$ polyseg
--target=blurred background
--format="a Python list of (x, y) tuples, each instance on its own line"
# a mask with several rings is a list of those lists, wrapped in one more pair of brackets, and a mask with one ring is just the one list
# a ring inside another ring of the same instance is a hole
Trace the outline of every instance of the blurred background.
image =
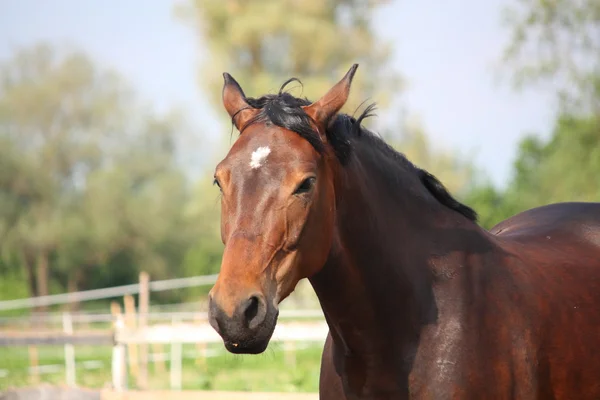
[[(237, 137), (221, 104), (222, 72), (232, 73), (249, 97), (275, 92), (291, 76), (303, 80), (291, 93), (316, 100), (356, 62), (360, 64), (345, 113), (359, 113), (370, 101), (378, 103), (378, 116), (364, 122), (416, 164), (434, 174), (460, 199), (477, 210), (486, 229), (519, 211), (555, 201), (600, 201), (600, 0), (469, 0), (440, 2), (431, 0), (166, 0), (160, 1), (10, 0), (0, 3), (0, 390), (49, 384), (111, 390), (121, 389), (292, 392), (317, 393), (322, 336), (282, 335), (263, 356), (233, 356), (205, 329), (205, 296), (220, 266), (219, 192), (212, 184), (213, 169)], [(311, 289), (305, 282), (285, 304), (288, 328), (322, 333), (323, 321)], [(119, 330), (130, 333), (113, 343), (105, 339)], [(189, 332), (188, 338), (176, 338), (176, 332)], [(124, 372), (116, 368), (122, 357)], [(80, 342), (66, 340), (79, 334)]]

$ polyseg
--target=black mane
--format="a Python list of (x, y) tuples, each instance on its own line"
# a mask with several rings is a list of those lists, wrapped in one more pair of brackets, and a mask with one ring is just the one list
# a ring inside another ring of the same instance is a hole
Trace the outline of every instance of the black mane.
[[(415, 166), (403, 155), (395, 150), (382, 139), (362, 126), (361, 124), (364, 119), (371, 116), (375, 105), (371, 104), (356, 118), (341, 113), (335, 116), (329, 124), (326, 132), (327, 138), (341, 164), (346, 165), (352, 154), (353, 148), (353, 140), (359, 140), (387, 155), (397, 162), (405, 169), (415, 174), (423, 185), (436, 200), (447, 207), (458, 212), (472, 221), (477, 221), (477, 214), (474, 210), (454, 199), (441, 182), (434, 176), (428, 172)], [(260, 109), (259, 113), (242, 127), (241, 132), (251, 124), (258, 123), (272, 124), (287, 129), (296, 133), (306, 140), (321, 154), (325, 151), (325, 146), (318, 134), (314, 129), (310, 118), (301, 107), (313, 103), (305, 98), (299, 98), (283, 91), (286, 85), (293, 81), (301, 82), (294, 77), (284, 83), (277, 94), (271, 94), (256, 98), (246, 98), (247, 104), (256, 109)], [(394, 182), (394, 178), (389, 181)]]

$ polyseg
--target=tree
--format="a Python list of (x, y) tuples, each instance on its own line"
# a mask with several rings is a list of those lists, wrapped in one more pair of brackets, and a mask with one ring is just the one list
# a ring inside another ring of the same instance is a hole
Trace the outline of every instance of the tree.
[(283, 0), (279, 1), (259, 0), (187, 0), (176, 7), (177, 14), (191, 24), (207, 48), (209, 56), (205, 57), (199, 72), (201, 86), (221, 111), (222, 72), (230, 72), (243, 86), (246, 94), (253, 97), (278, 90), (283, 82), (293, 76), (301, 78), (305, 86), (303, 93), (315, 99), (319, 97), (346, 72), (353, 63), (359, 62), (365, 73), (357, 74), (353, 85), (353, 100), (344, 108), (352, 113), (360, 102), (370, 97), (376, 99), (382, 107), (400, 88), (400, 77), (390, 67), (390, 44), (374, 36), (371, 19), (373, 8), (386, 1), (362, 0), (334, 0), (330, 1), (312, 0)]
[(545, 144), (533, 138), (526, 138), (522, 143), (515, 167), (516, 173), (512, 190), (516, 193), (523, 193), (521, 200), (526, 204), (542, 204), (548, 202), (571, 201), (597, 201), (600, 197), (600, 188), (597, 184), (600, 167), (600, 122), (596, 116), (585, 118), (562, 115), (558, 118), (550, 140)]
[(503, 193), (490, 186), (477, 188), (467, 197), (470, 204), (475, 205), (483, 218), (484, 225), (488, 228), (502, 220), (527, 209), (551, 203), (571, 201), (598, 201), (600, 194), (597, 175), (600, 170), (600, 125), (596, 117), (584, 118), (574, 118), (568, 115), (560, 115), (550, 139), (544, 143), (535, 136), (527, 136), (521, 141), (513, 169), (513, 176), (507, 189)]
[[(107, 126), (100, 126), (101, 118), (116, 102), (112, 76), (96, 75), (91, 63), (83, 55), (75, 53), (61, 59), (49, 45), (39, 45), (20, 51), (0, 68), (0, 123), (3, 142), (11, 146), (17, 157), (29, 162), (32, 175), (48, 184), (50, 188), (23, 210), (12, 232), (12, 244), (20, 248), (24, 262), (36, 262), (36, 290), (39, 295), (48, 294), (49, 259), (57, 244), (58, 233), (61, 228), (62, 207), (60, 194), (76, 191), (78, 174), (95, 166), (100, 160), (96, 145), (91, 139), (98, 136), (96, 132)], [(21, 162), (22, 168), (27, 163)]]
[[(195, 229), (194, 244), (188, 248), (183, 261), (183, 271), (188, 275), (206, 275), (218, 273), (220, 267), (223, 250), (223, 245), (220, 234), (220, 195), (218, 190), (213, 184), (212, 174), (207, 174), (196, 183), (193, 191), (192, 198), (185, 210), (184, 216)], [(190, 290), (190, 294), (206, 293), (208, 288), (204, 287), (199, 290), (195, 288)]]
[(465, 157), (450, 149), (435, 145), (430, 141), (422, 124), (417, 118), (413, 116), (397, 124), (401, 127), (399, 131), (392, 131), (388, 128), (384, 130), (382, 136), (390, 145), (403, 154), (415, 165), (430, 172), (438, 178), (448, 189), (452, 193), (459, 196), (464, 196), (471, 187), (478, 171), (472, 163)]
[(52, 185), (47, 176), (36, 171), (35, 162), (31, 157), (25, 157), (17, 151), (14, 142), (5, 137), (0, 137), (0, 252), (5, 260), (12, 260), (13, 262), (5, 263), (7, 267), (13, 265), (15, 260), (20, 259), (20, 263), (25, 267), (25, 275), (27, 279), (27, 288), (31, 293), (35, 293), (37, 284), (34, 271), (35, 257), (27, 243), (15, 234), (16, 229), (21, 221), (32, 209), (37, 203), (50, 197), (52, 192)]
[(552, 1), (536, 0), (518, 0), (507, 10), (505, 21), (511, 33), (510, 40), (503, 54), (504, 67), (510, 71), (517, 88), (529, 87), (546, 82), (556, 93), (561, 106), (550, 138), (545, 142), (535, 135), (526, 135), (520, 143), (511, 180), (506, 190), (498, 190), (489, 185), (473, 190), (468, 199), (479, 208), (480, 214), (488, 227), (512, 215), (530, 208), (554, 202), (569, 201), (598, 201), (600, 192), (595, 184), (600, 166), (600, 51), (600, 0), (556, 0)]
[(73, 290), (82, 284), (88, 288), (100, 284), (116, 284), (115, 279), (134, 278), (141, 267), (157, 278), (165, 277), (182, 266), (183, 256), (190, 244), (193, 231), (182, 216), (189, 197), (188, 182), (178, 162), (182, 118), (175, 113), (163, 116), (156, 115), (137, 98), (134, 92), (115, 72), (98, 67), (89, 56), (79, 51), (62, 52), (46, 43), (20, 50), (0, 67), (0, 201), (3, 207), (0, 216), (0, 233), (4, 238), (2, 245), (4, 259), (14, 260), (16, 255), (28, 273), (31, 294), (48, 295), (51, 278)]
[(579, 110), (584, 109), (588, 112), (600, 113), (600, 0), (519, 0), (506, 10), (504, 21), (511, 33), (510, 40), (503, 54), (503, 61), (513, 75), (517, 86), (526, 86), (549, 81), (565, 103)]

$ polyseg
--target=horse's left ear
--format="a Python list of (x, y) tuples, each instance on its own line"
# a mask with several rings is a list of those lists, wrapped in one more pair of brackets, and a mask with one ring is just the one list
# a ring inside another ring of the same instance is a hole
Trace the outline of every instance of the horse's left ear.
[(334, 86), (322, 97), (317, 101), (307, 106), (302, 107), (308, 116), (312, 118), (318, 126), (320, 135), (325, 139), (325, 132), (327, 125), (330, 120), (344, 105), (348, 98), (352, 81), (355, 73), (358, 67), (358, 64), (354, 64), (342, 79)]
[(236, 127), (240, 132), (248, 121), (256, 114), (257, 110), (253, 108), (247, 103), (245, 94), (238, 83), (230, 74), (225, 72), (223, 73), (224, 81), (224, 86), (222, 92), (222, 98), (224, 106), (226, 110), (232, 119)]

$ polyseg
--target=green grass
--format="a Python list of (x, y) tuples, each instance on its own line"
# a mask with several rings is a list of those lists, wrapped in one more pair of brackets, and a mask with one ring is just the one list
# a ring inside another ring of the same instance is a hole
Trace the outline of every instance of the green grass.
[[(209, 345), (208, 350), (218, 352), (217, 356), (196, 359), (184, 357), (182, 371), (182, 384), (184, 390), (272, 391), (291, 392), (317, 392), (322, 344), (297, 349), (293, 360), (287, 360), (281, 343), (272, 343), (264, 354), (258, 355), (235, 355), (225, 352), (222, 344)], [(75, 350), (77, 369), (77, 384), (84, 387), (101, 388), (110, 383), (111, 377), (111, 348), (107, 346), (77, 346)], [(7, 369), (10, 375), (0, 378), (0, 390), (9, 387), (30, 386), (31, 382), (28, 375), (29, 358), (27, 346), (26, 347), (0, 348), (0, 369)], [(57, 364), (64, 365), (64, 349), (59, 346), (39, 346), (39, 365)], [(156, 371), (154, 364), (149, 364), (149, 389), (169, 389), (169, 362), (167, 358), (164, 372)], [(65, 381), (64, 367), (57, 372), (41, 375), (40, 382), (62, 385)], [(80, 362), (86, 360), (100, 360), (105, 364), (101, 369), (84, 369)], [(196, 349), (195, 345), (183, 345), (183, 354), (195, 353)], [(129, 376), (130, 387), (135, 387), (135, 380)], [(164, 346), (164, 352), (169, 352), (170, 346)]]

